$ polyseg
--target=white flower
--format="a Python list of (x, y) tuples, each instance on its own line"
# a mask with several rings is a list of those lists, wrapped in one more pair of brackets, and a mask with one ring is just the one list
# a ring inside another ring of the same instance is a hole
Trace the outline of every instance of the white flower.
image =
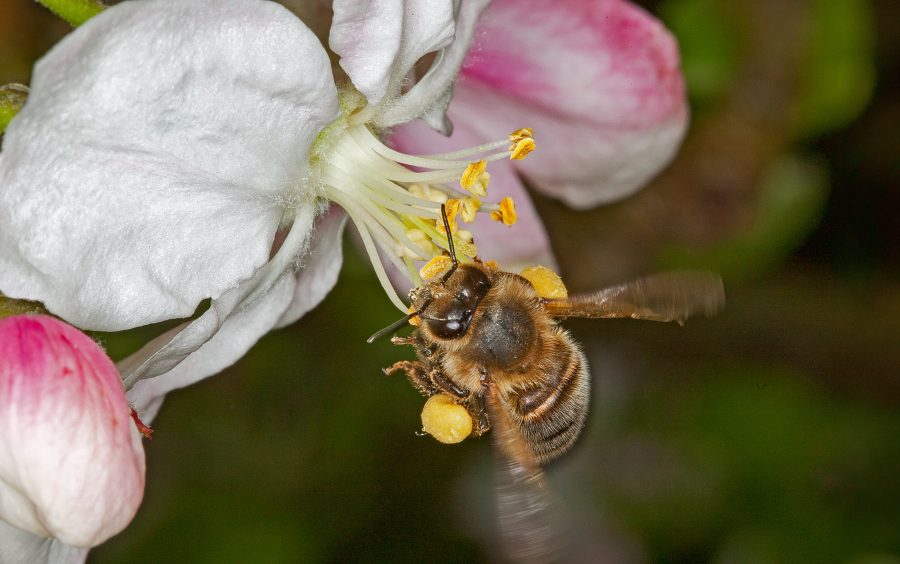
[[(340, 237), (345, 221), (338, 209), (325, 213), (329, 200), (340, 204), (354, 220), (388, 294), (400, 308), (406, 308), (390, 286), (375, 247), (414, 279), (413, 260), (426, 260), (448, 241), (436, 224), (441, 198), (467, 199), (468, 194), (443, 183), (458, 181), (466, 170), (511, 154), (509, 138), (465, 150), (423, 158), (398, 153), (380, 143), (379, 131), (418, 117), (447, 132), (451, 126), (443, 115), (484, 0), (336, 1), (329, 45), (356, 88), (337, 89), (326, 50), (303, 23), (278, 4), (257, 0), (150, 0), (120, 4), (101, 13), (60, 42), (36, 65), (28, 103), (8, 127), (0, 160), (0, 293), (43, 302), (52, 312), (81, 328), (112, 331), (193, 315), (205, 298), (212, 298), (207, 311), (151, 343), (119, 365), (131, 398), (149, 420), (165, 393), (215, 373), (234, 362), (268, 330), (293, 322), (319, 302), (335, 282), (341, 260)], [(413, 65), (432, 51), (437, 53), (428, 72), (410, 87)], [(279, 231), (287, 233), (280, 246), (273, 244)], [(487, 204), (480, 211), (496, 211), (499, 206)]]

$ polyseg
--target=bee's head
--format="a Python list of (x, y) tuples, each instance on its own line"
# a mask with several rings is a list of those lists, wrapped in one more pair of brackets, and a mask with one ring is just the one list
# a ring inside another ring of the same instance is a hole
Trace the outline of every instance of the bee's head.
[(449, 340), (461, 337), (467, 332), (478, 305), (493, 286), (488, 269), (478, 264), (460, 264), (444, 278), (422, 287), (414, 296), (414, 305), (419, 315), (431, 334), (440, 339)]

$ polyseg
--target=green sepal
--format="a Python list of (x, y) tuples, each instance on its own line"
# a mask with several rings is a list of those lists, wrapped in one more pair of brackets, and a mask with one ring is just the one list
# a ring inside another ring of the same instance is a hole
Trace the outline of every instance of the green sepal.
[(0, 294), (0, 319), (16, 315), (33, 314), (47, 314), (48, 312), (40, 302), (14, 299), (6, 297)]
[(24, 104), (28, 95), (28, 88), (22, 84), (14, 83), (0, 86), (0, 133), (2, 133), (13, 118), (17, 114)]
[(41, 4), (74, 27), (76, 27), (82, 24), (105, 9), (107, 7), (98, 0), (36, 0)]

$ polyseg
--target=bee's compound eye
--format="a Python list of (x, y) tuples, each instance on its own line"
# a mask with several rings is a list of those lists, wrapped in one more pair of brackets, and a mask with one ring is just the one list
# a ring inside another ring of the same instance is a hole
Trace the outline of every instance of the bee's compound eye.
[(468, 326), (468, 320), (454, 319), (428, 319), (428, 328), (438, 337), (444, 339), (452, 339), (462, 336), (465, 332)]

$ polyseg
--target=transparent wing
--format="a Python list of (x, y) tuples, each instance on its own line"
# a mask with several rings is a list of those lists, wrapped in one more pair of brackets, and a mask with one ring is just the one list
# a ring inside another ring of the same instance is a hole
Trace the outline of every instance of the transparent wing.
[(542, 305), (550, 315), (557, 318), (575, 317), (588, 318), (629, 318), (659, 321), (675, 321), (682, 324), (689, 316), (700, 315), (710, 316), (718, 312), (724, 305), (725, 298), (722, 280), (718, 274), (703, 272), (673, 272), (655, 275), (592, 293), (572, 296), (568, 298), (547, 300)]
[(544, 474), (515, 425), (493, 385), (488, 385), (485, 395), (496, 451), (496, 479), (497, 505), (502, 549), (506, 558), (512, 562), (532, 562), (539, 563), (559, 561), (569, 552), (570, 541), (564, 534), (564, 516), (561, 503), (551, 490), (545, 479)]

